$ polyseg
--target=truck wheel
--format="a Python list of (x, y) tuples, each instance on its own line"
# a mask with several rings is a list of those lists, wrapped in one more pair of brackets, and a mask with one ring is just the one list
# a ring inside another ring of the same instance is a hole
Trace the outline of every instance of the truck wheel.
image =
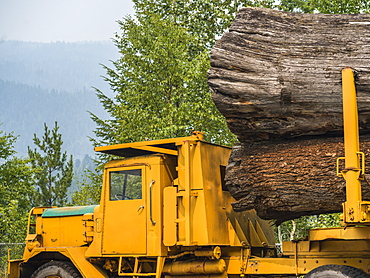
[(370, 276), (363, 271), (357, 268), (351, 266), (343, 265), (324, 265), (312, 270), (304, 276), (306, 277), (304, 278), (369, 278)]
[(32, 274), (31, 278), (46, 278), (50, 277), (57, 278), (82, 278), (82, 277), (78, 271), (72, 264), (68, 262), (56, 261), (51, 261), (41, 266)]

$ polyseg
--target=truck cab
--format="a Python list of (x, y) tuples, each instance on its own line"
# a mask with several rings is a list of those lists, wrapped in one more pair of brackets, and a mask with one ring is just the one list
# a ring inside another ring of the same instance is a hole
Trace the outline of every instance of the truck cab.
[(52, 269), (54, 261), (70, 264), (79, 277), (161, 276), (165, 274), (172, 276), (200, 275), (225, 276), (227, 267), (229, 272), (240, 273), (240, 254), (243, 249), (249, 254), (272, 257), (276, 255), (272, 227), (270, 223), (257, 217), (254, 211), (237, 214), (232, 209), (231, 204), (234, 200), (226, 189), (224, 182), (225, 169), (232, 149), (203, 141), (202, 133), (194, 132), (192, 136), (98, 147), (94, 150), (117, 157), (105, 165), (100, 205), (93, 206), (54, 208), (36, 208), (31, 211), (26, 246), (22, 260), (11, 261), (9, 265), (9, 277), (25, 277), (44, 278), (45, 269)]

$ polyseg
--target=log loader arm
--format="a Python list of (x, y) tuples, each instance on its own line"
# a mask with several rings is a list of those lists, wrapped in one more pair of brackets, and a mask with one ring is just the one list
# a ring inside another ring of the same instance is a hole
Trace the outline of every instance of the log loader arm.
[[(361, 187), (361, 182), (364, 178), (365, 170), (365, 156), (363, 152), (360, 152), (358, 120), (358, 110), (357, 105), (354, 72), (351, 68), (347, 67), (342, 70), (342, 83), (343, 105), (344, 142), (345, 157), (338, 158), (337, 163), (337, 175), (344, 178), (346, 183), (346, 201), (343, 205), (343, 222), (348, 226), (361, 224), (362, 225), (370, 225), (370, 202), (362, 200)], [(344, 159), (345, 168), (340, 171), (340, 161)]]

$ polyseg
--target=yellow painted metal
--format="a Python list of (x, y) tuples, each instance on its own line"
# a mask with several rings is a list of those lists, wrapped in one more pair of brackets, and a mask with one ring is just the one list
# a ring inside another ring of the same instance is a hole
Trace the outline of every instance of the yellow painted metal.
[[(103, 199), (103, 221), (102, 236), (103, 240), (102, 245), (102, 254), (146, 254), (147, 248), (147, 211), (146, 200), (147, 196), (144, 189), (148, 184), (146, 172), (147, 171), (146, 167), (140, 166), (135, 167), (126, 167), (110, 168), (106, 169), (104, 183), (105, 193)], [(142, 178), (141, 182), (142, 186), (140, 189), (142, 193), (142, 199), (124, 200), (110, 199), (109, 186), (109, 181), (110, 173), (116, 171), (123, 171), (126, 170), (141, 170), (142, 174)], [(134, 163), (135, 159), (132, 159), (130, 162)]]
[(175, 150), (166, 149), (157, 147), (147, 146), (137, 146), (132, 148), (143, 150), (149, 151), (155, 153), (161, 153), (166, 154), (173, 155), (177, 156), (178, 152)]
[(42, 218), (42, 231), (38, 234), (42, 234), (42, 246), (47, 247), (77, 246), (81, 246), (86, 244), (84, 235), (85, 229), (83, 225), (82, 216), (71, 216), (69, 217)]
[(284, 255), (290, 256), (294, 257), (296, 252), (297, 252), (299, 258), (305, 257), (318, 258), (326, 257), (349, 258), (353, 257), (362, 258), (370, 258), (370, 240), (345, 240), (329, 239), (331, 240), (313, 241), (285, 242), (283, 242), (283, 247)]
[[(44, 260), (55, 260), (54, 255), (56, 253), (58, 253), (69, 259), (71, 261), (81, 274), (83, 278), (108, 278), (108, 275), (100, 268), (94, 265), (88, 261), (85, 255), (86, 251), (88, 247), (84, 246), (77, 247), (51, 247), (47, 248), (43, 247), (34, 248), (34, 249), (28, 252), (26, 248), (23, 258), (23, 263), (26, 263), (32, 260), (35, 264), (34, 258), (41, 254), (42, 254)], [(36, 258), (36, 263), (39, 261)], [(19, 277), (18, 275), (13, 277)]]
[[(133, 271), (134, 272), (126, 272), (122, 271), (125, 257), (121, 256), (119, 258), (118, 271), (118, 275), (128, 277), (126, 276), (139, 277), (150, 277), (148, 276), (159, 278), (162, 276), (162, 273), (165, 261), (166, 258), (161, 256), (159, 257), (152, 258), (140, 257), (134, 257), (134, 265), (133, 269), (129, 269)], [(145, 269), (145, 264), (150, 262), (152, 266), (156, 266), (151, 270), (155, 272), (146, 272)]]
[[(260, 237), (256, 230), (257, 229), (257, 225), (256, 227), (256, 229), (249, 218), (248, 221), (248, 226), (250, 238), (250, 242), (251, 246), (259, 247), (263, 247), (265, 243), (266, 246), (267, 244), (267, 240), (265, 240), (265, 236), (262, 234), (261, 236), (263, 237)], [(255, 224), (258, 225), (258, 222)], [(261, 232), (260, 228), (259, 231)]]
[(246, 234), (243, 230), (238, 220), (236, 219), (234, 219), (233, 222), (234, 223), (233, 227), (236, 234), (237, 235), (241, 245), (246, 246), (250, 246), (250, 244), (247, 238), (246, 239)]
[(83, 240), (87, 243), (91, 243), (93, 241), (94, 233), (94, 214), (92, 213), (87, 213), (82, 216), (83, 226), (85, 227), (84, 231), (84, 235), (85, 239)]
[(163, 228), (163, 242), (165, 246), (174, 246), (177, 242), (177, 223), (176, 225), (177, 211), (177, 188), (172, 186), (164, 188), (163, 194), (164, 198), (164, 204), (163, 202), (164, 210), (163, 219), (164, 223)]
[[(222, 190), (222, 167), (226, 167), (231, 150), (230, 148), (212, 144), (201, 141), (201, 134), (196, 133), (188, 137), (125, 144), (96, 148), (97, 151), (109, 152), (113, 154), (119, 151), (121, 155), (131, 155), (132, 149), (159, 152), (164, 147), (163, 154), (169, 154), (168, 149), (173, 150), (174, 145), (176, 149), (177, 159), (175, 171), (178, 177), (165, 175), (155, 179), (153, 174), (160, 171), (153, 168), (153, 162), (149, 162), (150, 156), (122, 160), (106, 165), (107, 169), (115, 170), (118, 165), (150, 165), (151, 168), (146, 178), (148, 186), (146, 206), (147, 212), (147, 232), (146, 237), (148, 250), (160, 250), (151, 244), (161, 238), (165, 246), (188, 246), (231, 245), (240, 246), (240, 237), (245, 237), (245, 233), (254, 233), (248, 237), (261, 247), (268, 243), (261, 227), (257, 224), (256, 228), (243, 227), (239, 229), (239, 240), (233, 227), (230, 223), (230, 217), (227, 212), (231, 210), (230, 203), (234, 201), (228, 192)], [(157, 221), (161, 220), (163, 214), (163, 230), (158, 229)], [(156, 189), (163, 190), (163, 203), (161, 195), (155, 194)], [(151, 252), (152, 256), (160, 256), (165, 253)], [(156, 216), (156, 212), (162, 212), (162, 206), (166, 206), (163, 212)], [(108, 202), (102, 201), (101, 206), (106, 206)], [(164, 178), (168, 178), (168, 182), (164, 182)], [(270, 226), (264, 226), (268, 229), (272, 230)], [(115, 254), (129, 254), (119, 252)], [(169, 184), (163, 187), (163, 183)], [(140, 234), (137, 230), (134, 234)], [(176, 154), (172, 151), (171, 155)]]
[(202, 275), (203, 274), (193, 275), (183, 275), (173, 276), (165, 275), (164, 278), (227, 278), (229, 277), (225, 271), (224, 273), (220, 274)]
[(207, 257), (211, 259), (220, 259), (222, 254), (221, 248), (219, 246), (215, 246), (217, 247), (211, 248), (199, 249), (194, 251), (194, 255), (198, 257)]
[[(157, 140), (152, 140), (139, 142), (120, 144), (104, 146), (96, 147), (93, 149), (97, 152), (101, 152), (115, 155), (125, 157), (132, 157), (141, 155), (146, 154), (160, 153), (164, 154), (177, 155), (176, 142), (183, 142), (189, 140), (202, 140), (204, 134), (197, 132), (193, 132), (192, 136)], [(147, 152), (137, 152), (141, 150)]]
[[(334, 252), (327, 252), (321, 253), (317, 251), (311, 256), (303, 250), (311, 244), (307, 241), (304, 241), (306, 247), (302, 247), (300, 242), (298, 242), (297, 246), (295, 242), (285, 242), (289, 245), (284, 247), (290, 250), (286, 254), (284, 250), (284, 257), (261, 257), (250, 255), (250, 249), (245, 249), (244, 253), (234, 253), (228, 256), (223, 256), (227, 266), (226, 272), (230, 275), (240, 275), (241, 273), (247, 275), (284, 275), (288, 276), (303, 275), (316, 268), (323, 265), (333, 264), (344, 265), (348, 265), (362, 269), (367, 273), (370, 273), (370, 257), (367, 252), (361, 255), (360, 251), (356, 254), (350, 252), (346, 254), (344, 250), (338, 254)], [(298, 256), (295, 256), (294, 251), (295, 245), (297, 248), (297, 252)], [(336, 242), (336, 246), (340, 246), (340, 242)]]
[(157, 260), (156, 270), (156, 274), (155, 278), (158, 278), (162, 277), (163, 270), (165, 262), (166, 257), (158, 257)]
[(274, 274), (277, 275), (284, 275), (288, 274), (292, 275), (302, 275), (306, 274), (310, 271), (320, 266), (331, 264), (346, 265), (350, 265), (357, 268), (361, 269), (368, 273), (369, 273), (370, 259), (366, 258), (362, 259), (358, 258), (333, 258), (327, 257), (305, 258), (300, 258), (296, 260), (293, 256), (293, 258), (253, 258), (249, 259), (246, 269), (245, 274), (258, 275)]
[[(228, 224), (226, 211), (225, 196), (222, 189), (221, 172), (222, 166), (228, 165), (228, 158), (231, 151), (230, 148), (218, 146), (200, 141), (190, 140), (189, 141), (179, 142), (178, 147), (179, 152), (177, 169), (178, 175), (178, 235), (179, 240), (177, 244), (185, 246), (194, 245), (226, 245), (230, 244), (230, 229)], [(205, 223), (199, 226), (198, 223)]]
[(342, 228), (344, 227), (339, 227), (337, 228), (314, 229), (313, 229), (309, 231), (309, 239), (312, 241), (317, 241), (329, 239), (355, 240), (369, 240), (370, 242), (370, 227), (350, 227)]
[[(250, 210), (242, 212), (235, 213), (230, 207), (227, 214), (233, 228), (233, 229), (237, 234), (242, 246), (267, 247), (274, 248), (275, 244), (274, 237), (274, 233), (272, 228), (272, 223), (269, 221), (264, 221), (258, 217), (255, 210)], [(231, 200), (228, 201), (231, 202)]]
[[(40, 230), (40, 219), (37, 219), (37, 218), (41, 216), (44, 210), (50, 208), (54, 208), (52, 207), (36, 207), (31, 209), (28, 215), (27, 230), (27, 235), (34, 234), (35, 232), (35, 230)], [(33, 223), (33, 221), (36, 221), (36, 223)], [(36, 219), (34, 219), (35, 217)]]
[(107, 278), (108, 276), (103, 270), (95, 266), (88, 261), (85, 256), (86, 248), (87, 247), (79, 247), (75, 248), (66, 248), (66, 252), (70, 255), (68, 257), (70, 258), (72, 262), (83, 276), (83, 277), (90, 278), (92, 277), (97, 278)]
[(93, 240), (86, 251), (85, 256), (89, 258), (90, 257), (101, 257), (102, 255), (101, 249), (102, 245), (102, 233), (103, 225), (102, 221), (103, 217), (103, 214), (101, 210), (101, 206), (100, 205), (95, 207), (93, 219), (94, 219), (93, 235)]
[(22, 259), (18, 260), (9, 260), (8, 258), (8, 265), (7, 278), (18, 278), (20, 275), (20, 265), (23, 261)]
[[(342, 70), (343, 113), (344, 131), (345, 168), (338, 175), (343, 176), (346, 182), (346, 201), (343, 205), (344, 215), (344, 222), (348, 225), (352, 225), (360, 223), (365, 224), (368, 222), (370, 225), (369, 218), (368, 208), (370, 202), (362, 202), (361, 185), (361, 180), (363, 177), (365, 170), (365, 161), (364, 154), (360, 152), (358, 121), (358, 114), (354, 76), (354, 71), (350, 68), (346, 68)], [(338, 158), (337, 165), (339, 164), (341, 158)]]
[(177, 275), (200, 275), (220, 274), (225, 272), (226, 268), (226, 262), (222, 259), (217, 260), (205, 260), (183, 261), (177, 261), (165, 264), (163, 270), (164, 274), (172, 275), (176, 276)]

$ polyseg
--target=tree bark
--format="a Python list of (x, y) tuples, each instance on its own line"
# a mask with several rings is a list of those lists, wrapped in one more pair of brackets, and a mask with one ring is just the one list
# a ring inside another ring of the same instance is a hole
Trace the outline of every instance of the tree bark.
[[(336, 158), (343, 155), (341, 85), (341, 70), (346, 67), (354, 68), (357, 76), (356, 84), (358, 99), (360, 130), (365, 133), (370, 131), (370, 14), (350, 15), (334, 15), (290, 13), (261, 8), (245, 8), (240, 10), (229, 30), (216, 44), (211, 53), (211, 68), (209, 72), (209, 84), (213, 92), (213, 98), (217, 107), (226, 118), (231, 131), (238, 136), (241, 146), (235, 148), (226, 175), (226, 182), (231, 193), (238, 201), (232, 205), (237, 210), (256, 209), (259, 216), (265, 219), (275, 219), (279, 222), (299, 217), (299, 216), (342, 211), (341, 203), (345, 201), (345, 185), (343, 179), (336, 177), (335, 168)], [(370, 151), (370, 136), (366, 134), (363, 138), (362, 148), (365, 153)], [(370, 199), (370, 188), (367, 184), (363, 186), (363, 199)]]
[(350, 67), (356, 70), (358, 78), (357, 85), (361, 128), (370, 130), (370, 14), (352, 15), (335, 15), (291, 13), (261, 8), (245, 8), (240, 10), (230, 28), (215, 45), (211, 53), (211, 68), (209, 72), (209, 85), (214, 92), (213, 98), (218, 108), (226, 117), (231, 130), (238, 136), (241, 141), (310, 135), (340, 132), (342, 128), (341, 79), (341, 68)]
[[(278, 223), (303, 216), (342, 211), (342, 204), (345, 200), (345, 183), (343, 178), (336, 176), (336, 158), (343, 156), (343, 137), (312, 137), (303, 139), (264, 141), (259, 141), (252, 144), (245, 144), (234, 148), (226, 174), (226, 183), (230, 192), (238, 200), (233, 205), (234, 210), (239, 211), (255, 209), (260, 217), (264, 219), (276, 219)], [(370, 155), (370, 135), (363, 135), (361, 146), (366, 155)], [(362, 186), (363, 200), (370, 200), (370, 185), (364, 180)], [(340, 165), (342, 170), (345, 165)], [(370, 163), (366, 163), (368, 168)]]

